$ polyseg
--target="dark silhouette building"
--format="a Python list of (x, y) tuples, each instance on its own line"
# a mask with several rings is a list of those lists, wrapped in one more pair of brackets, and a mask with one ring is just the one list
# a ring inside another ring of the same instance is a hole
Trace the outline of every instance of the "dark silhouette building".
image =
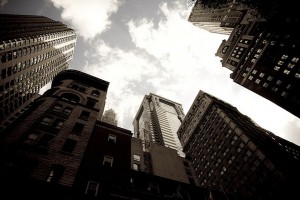
[(240, 113), (236, 108), (225, 102), (205, 92), (200, 91), (194, 101), (178, 131), (178, 135), (182, 144), (187, 159), (190, 160), (194, 168), (197, 180), (202, 187), (208, 188), (213, 188), (239, 198), (252, 200), (261, 199), (288, 199), (299, 198), (299, 191), (300, 187), (298, 183), (300, 176), (300, 147), (279, 137), (255, 124), (250, 118)]
[(61, 71), (69, 68), (69, 63), (72, 59), (76, 42), (76, 35), (73, 29), (68, 28), (65, 24), (42, 16), (24, 15), (0, 14), (0, 103), (0, 133), (14, 121), (26, 110), (33, 99), (38, 97), (39, 90), (53, 79), (53, 77)]

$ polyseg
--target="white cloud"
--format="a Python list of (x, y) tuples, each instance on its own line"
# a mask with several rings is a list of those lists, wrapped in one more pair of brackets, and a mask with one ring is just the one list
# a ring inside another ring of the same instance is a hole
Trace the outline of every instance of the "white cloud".
[[(106, 43), (99, 39), (94, 46), (97, 48), (85, 53), (86, 57), (92, 57), (96, 60), (94, 64), (90, 63), (87, 63), (83, 70), (87, 73), (91, 74), (104, 80), (110, 82), (106, 104), (106, 109), (113, 108), (118, 115), (119, 125), (121, 127), (125, 127), (130, 130), (132, 129), (131, 125), (133, 118), (144, 95), (145, 94), (133, 89), (134, 88), (144, 87), (142, 84), (147, 84), (147, 77), (157, 76), (159, 72), (153, 64), (149, 61), (148, 56), (134, 50), (126, 52), (121, 50), (121, 49), (109, 47)], [(129, 114), (132, 118), (127, 118)]]
[(70, 22), (76, 31), (77, 34), (81, 36), (85, 39), (89, 39), (94, 38), (98, 34), (100, 34), (109, 28), (111, 24), (111, 22), (109, 18), (113, 13), (117, 12), (119, 4), (117, 0), (58, 0), (51, 0), (56, 8), (62, 8), (62, 18), (65, 20)]
[(137, 48), (127, 51), (118, 48), (110, 46), (101, 39), (93, 43), (92, 49), (85, 52), (85, 56), (90, 59), (83, 71), (110, 82), (106, 104), (106, 109), (112, 108), (117, 112), (120, 127), (132, 130), (132, 121), (142, 101), (143, 97), (151, 92), (182, 104), (186, 114), (200, 89), (207, 92), (237, 107), (241, 113), (247, 115), (264, 128), (265, 128), (286, 139), (300, 143), (300, 137), (297, 138), (296, 133), (299, 129), (299, 120), (276, 105), (233, 82), (229, 77), (230, 71), (221, 66), (220, 59), (215, 54), (222, 40), (229, 36), (209, 33), (194, 26), (186, 20), (187, 10), (182, 7), (176, 7), (170, 8), (166, 4), (162, 4), (159, 11), (166, 16), (157, 25), (148, 19), (132, 20), (127, 23), (132, 40)]

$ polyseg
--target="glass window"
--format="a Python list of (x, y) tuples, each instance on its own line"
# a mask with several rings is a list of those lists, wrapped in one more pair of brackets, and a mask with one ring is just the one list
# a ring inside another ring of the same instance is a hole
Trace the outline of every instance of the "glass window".
[(98, 191), (99, 187), (99, 183), (94, 181), (88, 181), (86, 189), (85, 194), (93, 196), (97, 196)]
[(71, 111), (72, 113), (72, 108), (68, 107), (66, 107), (63, 112), (63, 114), (68, 115), (70, 115)]
[(52, 118), (50, 117), (44, 117), (41, 122), (42, 125), (46, 125), (46, 126), (50, 125), (51, 121), (52, 123)]
[(59, 165), (55, 164), (57, 165), (52, 165), (51, 169), (46, 179), (47, 182), (52, 183), (58, 183), (62, 176), (65, 169), (62, 165)]
[(84, 124), (76, 122), (72, 129), (72, 132), (79, 133), (81, 133), (84, 127)]
[(135, 154), (133, 156), (134, 161), (140, 161), (140, 156)]
[(137, 171), (139, 171), (139, 164), (134, 163), (133, 165), (133, 169)]
[(79, 118), (84, 120), (88, 120), (90, 113), (86, 111), (82, 111)]
[(77, 143), (78, 142), (72, 139), (67, 139), (64, 144), (62, 148), (62, 151), (70, 153), (72, 153)]
[(62, 126), (65, 120), (60, 119), (56, 119), (52, 126), (57, 129), (61, 129)]
[(113, 163), (113, 157), (105, 155), (103, 160), (103, 164), (104, 166), (108, 166), (112, 167)]
[(109, 141), (111, 141), (115, 143), (116, 141), (116, 137), (117, 139), (116, 135), (110, 134), (109, 133), (108, 140)]

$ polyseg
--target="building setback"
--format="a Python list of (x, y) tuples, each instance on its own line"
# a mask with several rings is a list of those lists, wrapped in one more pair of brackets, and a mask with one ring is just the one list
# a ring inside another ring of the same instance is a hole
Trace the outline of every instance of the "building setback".
[(179, 156), (185, 157), (183, 152), (180, 142), (176, 133), (184, 117), (183, 110), (181, 104), (172, 101), (151, 93), (145, 96), (134, 119), (133, 123), (134, 127), (134, 137), (140, 138), (143, 142), (144, 149), (149, 149), (152, 143), (161, 145), (177, 150)]
[(54, 76), (63, 70), (69, 68), (69, 63), (72, 59), (76, 42), (76, 35), (73, 29), (68, 28), (65, 24), (42, 16), (26, 15), (22, 15), (0, 14), (0, 103), (0, 133), (14, 121), (18, 118), (18, 116), (26, 110), (33, 99), (38, 97), (39, 90), (53, 79)]
[(200, 91), (194, 101), (178, 131), (178, 135), (183, 146), (186, 158), (190, 160), (195, 170), (196, 177), (201, 187), (214, 188), (242, 199), (276, 199), (299, 198), (299, 186), (298, 182), (300, 177), (299, 166), (300, 168), (300, 147), (279, 137), (255, 124), (250, 118), (240, 113), (236, 108), (225, 102), (205, 92)]

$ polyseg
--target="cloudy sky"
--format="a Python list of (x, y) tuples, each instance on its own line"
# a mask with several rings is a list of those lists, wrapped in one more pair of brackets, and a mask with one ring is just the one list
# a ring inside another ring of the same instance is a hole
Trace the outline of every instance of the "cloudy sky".
[(153, 93), (182, 104), (186, 114), (200, 89), (225, 101), (238, 108), (240, 112), (252, 118), (257, 124), (279, 136), (300, 146), (300, 120), (271, 102), (236, 84), (229, 77), (230, 71), (222, 67), (219, 59), (215, 54), (222, 40), (227, 39), (228, 35), (213, 34), (192, 25), (187, 19), (191, 9), (187, 4), (187, 0), (76, 0), (0, 0), (0, 13), (42, 15), (63, 22), (76, 31), (78, 38), (73, 60), (70, 68), (88, 73), (104, 80), (110, 82), (107, 98), (106, 109), (113, 108), (117, 114), (120, 127), (133, 131), (132, 122), (144, 96), (149, 93)]

